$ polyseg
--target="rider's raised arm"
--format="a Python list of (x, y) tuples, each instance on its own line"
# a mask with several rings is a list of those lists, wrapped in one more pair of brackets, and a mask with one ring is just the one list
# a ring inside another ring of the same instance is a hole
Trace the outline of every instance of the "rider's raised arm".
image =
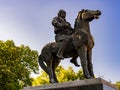
[(56, 19), (58, 19), (56, 16), (54, 19), (53, 17), (52, 24), (53, 26), (58, 28), (62, 28), (63, 27), (62, 23), (58, 22), (60, 21)]

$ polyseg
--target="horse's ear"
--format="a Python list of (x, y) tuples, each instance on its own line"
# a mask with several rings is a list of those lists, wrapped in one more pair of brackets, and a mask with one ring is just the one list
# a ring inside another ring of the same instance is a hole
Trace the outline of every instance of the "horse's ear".
[(82, 10), (78, 12), (78, 14), (77, 19), (80, 19), (82, 14), (85, 10), (86, 9), (82, 9)]
[(80, 13), (84, 11), (86, 10), (84, 9), (82, 9), (82, 10), (77, 13)]
[(82, 9), (82, 11), (85, 11), (85, 9)]

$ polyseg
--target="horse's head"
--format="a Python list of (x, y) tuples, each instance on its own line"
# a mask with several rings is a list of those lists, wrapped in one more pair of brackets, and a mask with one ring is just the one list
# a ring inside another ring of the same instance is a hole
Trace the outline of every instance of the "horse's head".
[(97, 10), (96, 11), (92, 10), (84, 10), (84, 9), (78, 13), (77, 19), (82, 19), (88, 21), (92, 21), (94, 19), (98, 19), (101, 14), (101, 11)]

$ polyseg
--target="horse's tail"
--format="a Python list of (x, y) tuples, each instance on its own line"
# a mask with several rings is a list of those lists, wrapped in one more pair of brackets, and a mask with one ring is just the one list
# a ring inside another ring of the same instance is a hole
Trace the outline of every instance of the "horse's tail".
[(48, 74), (49, 74), (49, 71), (47, 67), (44, 62), (44, 60), (45, 58), (41, 56), (43, 55), (39, 55), (39, 60), (38, 61), (41, 68)]

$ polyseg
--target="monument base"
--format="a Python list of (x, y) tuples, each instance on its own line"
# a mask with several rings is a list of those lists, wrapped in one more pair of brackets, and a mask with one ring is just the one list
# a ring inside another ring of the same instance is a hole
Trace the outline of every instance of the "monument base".
[(68, 82), (60, 83), (49, 84), (40, 86), (33, 86), (35, 87), (32, 86), (24, 87), (23, 90), (118, 90), (115, 85), (111, 84), (111, 83), (104, 80), (100, 78), (95, 78), (97, 79), (91, 79), (81, 80)]

